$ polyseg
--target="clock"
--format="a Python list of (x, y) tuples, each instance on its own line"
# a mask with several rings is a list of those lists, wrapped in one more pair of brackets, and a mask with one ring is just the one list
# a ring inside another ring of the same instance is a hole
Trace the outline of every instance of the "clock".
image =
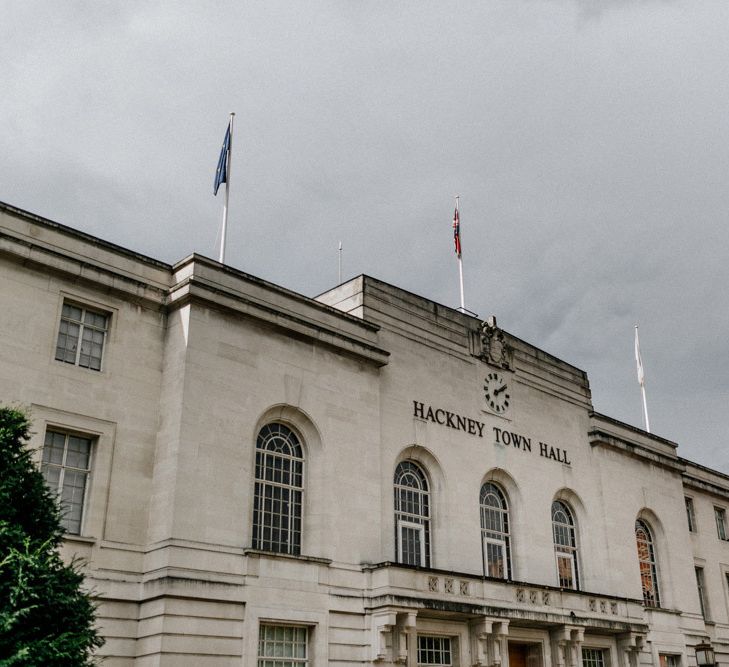
[(491, 372), (486, 377), (484, 383), (485, 400), (488, 407), (497, 414), (503, 414), (508, 410), (510, 403), (510, 396), (507, 384), (503, 376), (495, 372)]

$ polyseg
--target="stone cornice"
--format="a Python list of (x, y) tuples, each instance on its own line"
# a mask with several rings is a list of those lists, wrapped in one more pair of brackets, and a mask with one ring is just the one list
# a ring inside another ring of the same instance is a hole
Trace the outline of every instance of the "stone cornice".
[[(169, 308), (175, 308), (193, 302), (216, 308), (254, 319), (292, 334), (321, 344), (380, 367), (387, 364), (390, 353), (375, 344), (377, 327), (296, 294), (297, 299), (289, 300), (286, 292), (274, 294), (278, 301), (264, 300), (253, 294), (211, 281), (207, 276), (198, 276), (194, 271), (181, 279), (170, 291)], [(268, 296), (270, 292), (264, 287), (264, 292)]]
[(680, 474), (684, 473), (686, 465), (676, 458), (671, 457), (636, 442), (615, 435), (597, 427), (593, 427), (588, 432), (588, 438), (591, 446), (601, 446), (610, 448), (621, 452), (649, 463), (660, 466), (664, 468)]
[(0, 254), (17, 263), (38, 267), (49, 273), (68, 278), (114, 293), (125, 299), (155, 307), (164, 306), (168, 287), (162, 283), (154, 284), (138, 276), (121, 270), (116, 267), (59, 250), (47, 244), (37, 243), (31, 239), (19, 237), (9, 234), (4, 230), (0, 230)]

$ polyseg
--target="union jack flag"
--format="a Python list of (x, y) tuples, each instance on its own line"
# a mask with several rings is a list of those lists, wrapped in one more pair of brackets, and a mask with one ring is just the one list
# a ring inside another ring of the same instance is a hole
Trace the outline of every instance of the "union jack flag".
[(459, 213), (457, 205), (454, 214), (453, 222), (454, 238), (455, 252), (458, 258), (462, 257), (461, 256), (461, 251), (460, 228)]

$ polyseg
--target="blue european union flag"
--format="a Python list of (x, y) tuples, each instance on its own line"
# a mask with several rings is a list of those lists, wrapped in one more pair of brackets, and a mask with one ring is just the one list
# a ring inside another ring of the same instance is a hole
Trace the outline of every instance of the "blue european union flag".
[(217, 195), (219, 187), (222, 183), (227, 183), (228, 158), (230, 150), (230, 123), (227, 128), (218, 163), (214, 183), (214, 195)]

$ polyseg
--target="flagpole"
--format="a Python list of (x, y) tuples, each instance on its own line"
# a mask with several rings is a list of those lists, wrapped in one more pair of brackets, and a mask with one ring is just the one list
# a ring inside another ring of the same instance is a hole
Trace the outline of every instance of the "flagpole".
[(343, 242), (339, 241), (338, 250), (338, 284), (342, 284), (342, 243)]
[(650, 425), (648, 415), (645, 386), (645, 380), (644, 373), (640, 351), (638, 331), (638, 326), (636, 323), (635, 328), (635, 352), (639, 383), (641, 388), (643, 409), (643, 414), (645, 429), (650, 434)]
[(231, 111), (229, 122), (229, 144), (227, 153), (226, 174), (226, 186), (223, 212), (223, 216), (220, 251), (219, 258), (220, 263), (224, 263), (225, 259), (225, 250), (227, 231), (228, 208), (229, 198), (229, 190), (232, 156), (233, 130), (233, 124), (235, 113)]
[[(466, 312), (465, 306), (464, 287), (463, 273), (462, 260), (462, 251), (458, 253), (459, 278), (460, 282), (460, 309), (462, 312)], [(456, 196), (456, 211), (459, 212), (459, 196)], [(458, 212), (459, 224), (460, 226), (460, 216)], [(459, 229), (459, 238), (460, 236), (460, 227)]]

